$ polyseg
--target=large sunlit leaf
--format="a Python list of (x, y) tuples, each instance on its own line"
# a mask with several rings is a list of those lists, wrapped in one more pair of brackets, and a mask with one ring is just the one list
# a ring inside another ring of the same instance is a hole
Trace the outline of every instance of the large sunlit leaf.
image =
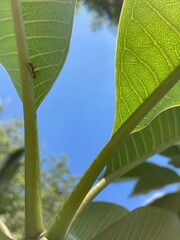
[[(116, 115), (114, 127), (114, 133), (148, 97), (154, 91), (164, 82), (167, 77), (176, 67), (180, 65), (180, 1), (174, 0), (125, 0), (122, 12), (118, 33), (116, 60)], [(163, 110), (180, 104), (180, 81), (173, 88), (152, 110), (145, 118), (136, 129), (137, 130), (145, 126), (158, 114)]]
[(111, 203), (101, 202), (94, 202), (89, 205), (86, 208), (80, 215), (73, 224), (72, 229), (71, 227), (71, 232), (70, 236), (72, 235), (77, 240), (86, 240), (90, 239), (98, 234), (107, 228), (127, 214), (129, 212), (124, 208), (119, 206)]
[(169, 194), (163, 197), (156, 200), (149, 205), (162, 208), (164, 208), (173, 212), (177, 214), (180, 219), (180, 192), (175, 193)]
[[(36, 102), (37, 108), (48, 93), (59, 74), (64, 64), (68, 52), (72, 28), (75, 4), (75, 0), (65, 0), (47, 1), (43, 0), (39, 1), (34, 0), (32, 1), (22, 0), (21, 3), (22, 7), (22, 11), (27, 39), (30, 62), (33, 66), (36, 72), (36, 77), (34, 80), (33, 78)], [(10, 7), (10, 1), (0, 0), (0, 62), (5, 68), (9, 74), (18, 93), (21, 98), (21, 86), (18, 62), (15, 38)]]
[(177, 215), (169, 211), (163, 209), (150, 207), (141, 208), (134, 211), (115, 223), (100, 234), (90, 240), (147, 240), (178, 240), (180, 237), (180, 223)]
[(157, 153), (162, 151), (168, 147), (174, 144), (180, 140), (180, 107), (176, 107), (167, 110), (158, 115), (148, 126), (141, 130), (137, 132), (130, 134), (120, 147), (114, 153), (108, 164), (106, 169), (105, 176), (112, 176), (112, 179), (116, 179), (133, 168), (141, 163), (149, 157)]

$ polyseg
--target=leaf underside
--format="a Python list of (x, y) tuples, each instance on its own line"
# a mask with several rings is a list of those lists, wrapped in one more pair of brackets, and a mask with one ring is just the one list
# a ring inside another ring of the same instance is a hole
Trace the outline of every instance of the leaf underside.
[(167, 168), (156, 166), (154, 169), (145, 171), (139, 178), (131, 194), (131, 196), (135, 196), (135, 195), (148, 193), (148, 192), (159, 189), (170, 184), (178, 183), (180, 182), (180, 178), (176, 172), (168, 168)]
[(170, 158), (170, 162), (169, 163), (174, 166), (178, 168), (180, 168), (180, 145), (179, 147), (180, 143), (179, 141), (178, 145), (174, 146), (171, 146), (173, 147), (167, 149), (161, 153), (162, 155), (167, 157)]
[(179, 233), (180, 223), (177, 215), (173, 214), (172, 212), (157, 208), (149, 207), (145, 207), (147, 208), (142, 208), (138, 209), (131, 213), (127, 215), (117, 222), (105, 230), (105, 231), (90, 240), (130, 240), (128, 239), (135, 240), (161, 240), (159, 239), (168, 240), (178, 240), (180, 236)]
[(169, 194), (158, 199), (151, 203), (150, 206), (153, 206), (167, 209), (168, 210), (172, 211), (177, 214), (180, 219), (180, 203), (179, 205), (180, 199), (180, 192), (176, 192), (176, 193)]
[(140, 178), (143, 174), (144, 172), (148, 171), (152, 171), (156, 169), (157, 165), (155, 164), (150, 163), (148, 162), (144, 162), (125, 174), (118, 180), (118, 182), (129, 181), (136, 180)]
[(117, 205), (111, 203), (101, 202), (94, 202), (90, 204), (83, 210), (83, 211), (73, 224), (70, 235), (76, 236), (76, 239), (86, 240), (90, 239), (94, 236), (95, 236), (120, 219), (128, 213), (128, 211), (124, 208)]
[[(156, 89), (164, 82), (167, 77), (176, 67), (180, 65), (180, 1), (174, 0), (125, 0), (123, 8), (118, 33), (116, 57), (116, 114), (113, 133), (117, 130), (148, 97)], [(174, 106), (179, 106), (180, 102), (179, 94), (180, 90), (180, 81), (172, 89), (152, 110), (137, 127), (136, 131), (144, 127), (157, 115), (164, 110)]]
[(113, 176), (114, 180), (118, 178), (130, 170), (144, 161), (151, 156), (157, 153), (162, 151), (168, 147), (177, 143), (180, 139), (180, 107), (175, 107), (170, 109), (166, 110), (157, 116), (148, 126), (137, 132), (130, 134), (120, 147), (115, 151), (108, 163), (106, 169), (104, 176)]
[[(33, 79), (36, 104), (37, 109), (51, 88), (58, 76), (64, 64), (69, 48), (69, 46), (72, 29), (73, 20), (75, 4), (75, 0), (65, 0), (47, 1), (43, 0), (39, 1), (34, 0), (32, 1), (22, 0), (21, 3), (25, 29), (27, 40), (29, 55), (30, 56), (29, 63), (33, 64), (33, 66), (35, 73), (35, 79)], [(0, 0), (0, 20), (1, 24), (0, 29), (0, 62), (8, 72), (20, 97), (22, 96), (21, 85), (17, 52), (13, 25), (9, 1)]]

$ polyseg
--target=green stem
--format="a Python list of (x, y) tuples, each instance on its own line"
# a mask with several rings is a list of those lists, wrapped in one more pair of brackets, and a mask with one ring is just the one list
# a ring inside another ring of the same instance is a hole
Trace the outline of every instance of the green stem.
[(109, 175), (103, 178), (96, 184), (92, 187), (82, 202), (73, 219), (71, 223), (72, 226), (73, 221), (77, 218), (82, 211), (102, 190), (110, 184), (114, 182), (120, 178), (123, 175), (134, 168), (141, 164), (147, 159), (155, 154), (156, 154), (163, 151), (171, 146), (175, 145), (180, 139), (180, 137), (175, 137), (174, 139), (169, 141), (161, 146), (157, 149), (155, 149), (150, 153), (145, 155), (139, 159), (126, 165), (119, 169), (113, 172)]
[(97, 184), (92, 187), (82, 202), (76, 213), (73, 218), (69, 227), (70, 229), (70, 227), (74, 221), (79, 215), (82, 211), (96, 196), (106, 187), (111, 183), (112, 183), (113, 180), (116, 180), (114, 179), (110, 179), (112, 178), (108, 176), (103, 178), (102, 178)]
[(112, 137), (93, 162), (89, 168), (79, 182), (76, 187), (73, 191), (56, 217), (50, 227), (47, 234), (49, 240), (64, 240), (67, 236), (68, 232), (71, 222), (75, 215), (83, 200), (86, 196), (95, 181), (107, 163), (110, 157), (117, 148), (134, 129), (139, 123), (147, 114), (167, 93), (180, 79), (180, 66), (175, 69), (161, 85), (149, 96), (146, 100), (127, 120), (117, 131)]
[(25, 239), (31, 238), (36, 239), (44, 230), (42, 215), (41, 203), (40, 174), (39, 152), (38, 143), (37, 125), (36, 110), (33, 83), (31, 74), (28, 68), (28, 64), (29, 60), (27, 43), (23, 21), (21, 9), (21, 0), (10, 0), (13, 19), (17, 48), (19, 63), (20, 72), (22, 88), (22, 96), (24, 116), (25, 148)]

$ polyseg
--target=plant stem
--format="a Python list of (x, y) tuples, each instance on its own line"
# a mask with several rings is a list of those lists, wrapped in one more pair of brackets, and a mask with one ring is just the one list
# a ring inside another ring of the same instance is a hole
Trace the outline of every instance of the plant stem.
[(92, 187), (82, 202), (75, 215), (71, 223), (71, 225), (72, 225), (74, 221), (79, 215), (86, 206), (106, 187), (110, 184), (117, 180), (123, 175), (127, 172), (133, 169), (144, 162), (146, 160), (153, 155), (163, 151), (171, 146), (175, 145), (180, 139), (180, 137), (174, 139), (170, 141), (159, 148), (144, 156), (137, 161), (132, 162), (113, 172), (109, 175), (104, 177), (96, 184)]
[(39, 151), (38, 145), (37, 122), (35, 101), (33, 83), (32, 77), (28, 67), (29, 58), (28, 54), (28, 50), (25, 32), (22, 15), (21, 8), (21, 0), (10, 0), (13, 19), (15, 34), (18, 55), (20, 72), (22, 91), (22, 96), (24, 116), (25, 147), (25, 239), (31, 238), (36, 239), (44, 230), (42, 215), (41, 203), (40, 174)]
[(178, 66), (167, 78), (146, 100), (126, 121), (117, 131), (112, 137), (93, 162), (88, 169), (75, 188), (54, 220), (49, 229), (47, 235), (49, 240), (64, 240), (67, 236), (72, 220), (74, 217), (83, 200), (86, 196), (95, 181), (107, 163), (113, 153), (122, 143), (125, 139), (135, 128), (143, 119), (147, 114), (167, 93), (180, 79), (180, 66)]
[(82, 202), (76, 213), (73, 218), (71, 222), (71, 226), (74, 221), (79, 215), (84, 208), (98, 195), (101, 191), (111, 183), (113, 182), (111, 181), (116, 179), (110, 179), (112, 178), (108, 176), (103, 178), (100, 181), (92, 187)]

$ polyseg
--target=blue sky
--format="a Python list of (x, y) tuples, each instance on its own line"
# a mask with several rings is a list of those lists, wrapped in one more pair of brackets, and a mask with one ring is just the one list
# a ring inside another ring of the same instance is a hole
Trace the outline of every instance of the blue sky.
[[(43, 150), (45, 145), (49, 152), (58, 156), (65, 154), (69, 160), (69, 168), (74, 174), (79, 176), (83, 174), (92, 161), (111, 136), (111, 132), (113, 125), (115, 106), (115, 97), (114, 64), (115, 55), (116, 35), (105, 26), (96, 32), (92, 32), (90, 25), (92, 19), (84, 7), (81, 12), (76, 15), (69, 54), (63, 70), (55, 83), (53, 88), (38, 110), (39, 134), (40, 143)], [(135, 183), (127, 183), (122, 185), (115, 184), (107, 188), (97, 199), (111, 201), (121, 204), (129, 209), (133, 209), (146, 201), (147, 197), (143, 196), (137, 197), (127, 200), (127, 197)], [(7, 74), (3, 68), (0, 68), (0, 97), (4, 104), (9, 97), (13, 100), (7, 109), (6, 116), (11, 117), (16, 111), (16, 117), (22, 119), (22, 105)], [(148, 197), (156, 196), (157, 192), (154, 192), (153, 195), (149, 193)], [(42, 156), (44, 152), (42, 149)]]

